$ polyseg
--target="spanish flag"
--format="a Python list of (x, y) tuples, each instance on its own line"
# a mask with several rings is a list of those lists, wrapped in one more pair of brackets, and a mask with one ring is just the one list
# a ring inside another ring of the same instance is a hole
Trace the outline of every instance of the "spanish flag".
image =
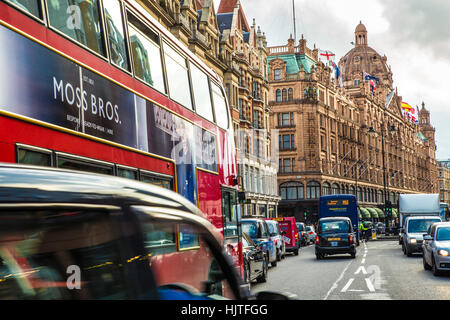
[(412, 108), (408, 103), (404, 102), (402, 102), (401, 105), (403, 110), (408, 111), (408, 112), (412, 110)]

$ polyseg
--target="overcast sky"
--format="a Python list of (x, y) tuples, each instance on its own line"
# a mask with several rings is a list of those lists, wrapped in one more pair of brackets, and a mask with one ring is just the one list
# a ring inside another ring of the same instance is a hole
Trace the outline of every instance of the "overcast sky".
[[(303, 34), (310, 49), (314, 45), (323, 50), (329, 50), (336, 54), (336, 62), (353, 47), (350, 42), (354, 41), (354, 30), (361, 20), (368, 30), (368, 45), (380, 53), (387, 55), (387, 62), (392, 68), (394, 84), (403, 100), (411, 105), (421, 107), (422, 101), (431, 113), (431, 123), (436, 129), (437, 159), (450, 159), (450, 0), (334, 0), (295, 0), (296, 24), (297, 40)], [(266, 35), (269, 46), (286, 45), (290, 34), (294, 34), (292, 7), (292, 0), (240, 0), (250, 26), (254, 18), (256, 23)], [(221, 0), (215, 0), (216, 11)]]

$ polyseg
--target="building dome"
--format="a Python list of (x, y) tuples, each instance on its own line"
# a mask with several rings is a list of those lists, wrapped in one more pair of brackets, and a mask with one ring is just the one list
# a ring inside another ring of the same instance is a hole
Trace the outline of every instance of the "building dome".
[(339, 67), (343, 78), (344, 84), (347, 80), (352, 82), (347, 84), (353, 87), (353, 80), (362, 80), (363, 74), (365, 72), (373, 76), (377, 77), (380, 81), (379, 85), (391, 88), (392, 86), (392, 73), (388, 65), (386, 56), (382, 56), (367, 44), (367, 31), (365, 26), (361, 23), (355, 28), (355, 47), (342, 57), (339, 62)]
[(362, 24), (361, 20), (360, 22), (356, 28), (355, 31), (355, 33), (362, 32), (368, 33), (367, 32), (367, 30), (364, 24)]

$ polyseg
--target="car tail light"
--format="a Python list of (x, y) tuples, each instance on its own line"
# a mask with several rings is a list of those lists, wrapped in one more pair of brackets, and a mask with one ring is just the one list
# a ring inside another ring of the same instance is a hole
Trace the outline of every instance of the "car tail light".
[(275, 246), (277, 246), (277, 240), (275, 238)]
[(297, 239), (298, 239), (299, 236), (297, 232), (295, 235), (296, 240)]
[(318, 244), (319, 244), (319, 238), (317, 235), (315, 238), (315, 243)]
[(353, 244), (353, 235), (350, 235), (349, 238), (349, 243), (352, 244)]

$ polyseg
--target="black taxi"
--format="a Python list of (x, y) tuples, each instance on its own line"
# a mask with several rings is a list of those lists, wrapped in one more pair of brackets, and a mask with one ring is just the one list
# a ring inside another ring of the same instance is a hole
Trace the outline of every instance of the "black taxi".
[(345, 254), (350, 254), (353, 259), (356, 255), (356, 234), (350, 219), (346, 217), (328, 217), (319, 219), (317, 233), (315, 241), (315, 254), (317, 259), (323, 259), (326, 255)]
[(240, 277), (223, 248), (220, 234), (195, 206), (177, 193), (155, 186), (122, 178), (60, 169), (4, 164), (0, 164), (0, 299), (28, 300), (69, 299), (97, 300), (146, 299), (154, 300), (265, 299), (283, 299), (288, 297), (274, 293), (262, 293), (255, 297), (244, 287)]

